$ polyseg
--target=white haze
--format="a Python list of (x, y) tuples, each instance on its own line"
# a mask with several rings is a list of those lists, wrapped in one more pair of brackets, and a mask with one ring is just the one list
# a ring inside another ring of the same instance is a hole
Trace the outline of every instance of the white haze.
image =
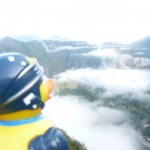
[(95, 104), (93, 102), (93, 104), (86, 102), (82, 102), (84, 101), (82, 98), (73, 96), (65, 96), (67, 97), (59, 96), (53, 96), (52, 100), (48, 102), (46, 108), (44, 109), (44, 113), (50, 117), (56, 124), (57, 127), (61, 128), (67, 132), (70, 136), (84, 143), (86, 147), (90, 150), (141, 150), (141, 147), (139, 143), (139, 136), (138, 134), (128, 122), (129, 122), (129, 116), (127, 113), (117, 110), (100, 106), (99, 107)]
[(118, 94), (124, 94), (131, 93), (132, 95), (133, 96), (141, 100), (146, 99), (148, 95), (145, 92), (149, 90), (150, 84), (150, 75), (149, 71), (144, 70), (142, 71), (135, 69), (136, 70), (130, 69), (126, 70), (120, 69), (104, 69), (100, 70), (87, 68), (88, 69), (85, 69), (71, 70), (64, 73), (57, 75), (57, 79), (58, 77), (60, 82), (67, 81), (76, 81), (77, 83), (81, 83), (84, 85), (86, 85), (91, 87), (94, 89), (98, 88), (102, 88), (106, 90), (106, 93), (104, 93), (108, 96), (112, 96)]
[(1, 23), (0, 34), (2, 36), (15, 36), (25, 34), (34, 34), (39, 36), (43, 38), (47, 38), (58, 35), (69, 39), (89, 41), (93, 43), (100, 43), (106, 41), (110, 41), (131, 42), (139, 39), (150, 34), (150, 23), (149, 19), (150, 13), (149, 4), (149, 0), (11, 0), (0, 0), (0, 25)]
[[(150, 65), (150, 60), (146, 58), (140, 57), (136, 57), (136, 58), (128, 54), (123, 51), (116, 50), (112, 48), (113, 49), (100, 49), (99, 47), (99, 49), (92, 51), (88, 53), (83, 53), (82, 56), (88, 57), (92, 56), (97, 58), (101, 58), (103, 61), (103, 62), (102, 66), (106, 68), (110, 67), (113, 68), (111, 67), (115, 68), (113, 67), (125, 68), (138, 67), (138, 68), (145, 67), (149, 65)], [(141, 52), (136, 54), (140, 55), (145, 54)]]
[[(56, 123), (56, 126), (65, 130), (68, 134), (86, 145), (89, 150), (143, 150), (143, 149), (140, 143), (140, 137), (139, 133), (135, 130), (130, 121), (130, 114), (123, 111), (105, 107), (103, 105), (100, 101), (94, 102), (90, 102), (82, 97), (72, 96), (53, 96), (52, 100), (48, 102), (44, 112), (47, 115)], [(120, 94), (128, 98), (128, 94), (133, 97), (141, 101), (148, 100), (149, 94), (146, 92), (149, 91), (150, 83), (150, 74), (149, 70), (139, 69), (132, 69), (131, 65), (128, 65), (130, 58), (134, 61), (137, 59), (125, 53), (114, 51), (116, 50), (111, 49), (111, 50), (102, 51), (100, 50), (91, 52), (87, 54), (83, 54), (84, 57), (98, 57), (102, 58), (103, 62), (103, 66), (98, 69), (92, 69), (90, 68), (74, 70), (69, 70), (60, 74), (59, 74), (54, 77), (57, 82), (66, 82), (81, 84), (86, 86), (93, 90), (100, 88), (105, 89), (105, 93), (100, 98), (106, 97), (113, 96)], [(145, 61), (144, 57), (143, 65), (147, 65)], [(107, 62), (107, 57), (110, 61), (110, 63)], [(114, 64), (112, 62), (112, 60), (116, 60)], [(141, 64), (142, 61), (138, 63)], [(118, 65), (115, 64), (118, 63)], [(109, 65), (112, 64), (112, 66)]]

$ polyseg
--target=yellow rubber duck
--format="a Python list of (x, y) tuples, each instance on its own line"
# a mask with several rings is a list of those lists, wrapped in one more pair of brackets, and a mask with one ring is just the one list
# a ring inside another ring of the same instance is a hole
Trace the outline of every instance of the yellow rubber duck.
[(54, 87), (53, 81), (45, 76), (44, 73), (43, 67), (40, 66), (35, 58), (29, 58), (22, 54), (18, 53), (4, 53), (0, 55), (0, 150), (68, 150), (68, 145), (67, 141), (65, 137), (61, 131), (54, 127), (54, 123), (45, 116), (41, 112), (44, 107), (46, 101), (50, 98), (50, 94)]

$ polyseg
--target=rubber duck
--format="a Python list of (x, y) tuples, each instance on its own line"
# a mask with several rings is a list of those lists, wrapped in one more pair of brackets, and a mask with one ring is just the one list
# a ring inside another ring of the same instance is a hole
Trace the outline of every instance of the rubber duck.
[(68, 143), (66, 138), (62, 131), (56, 128), (53, 122), (46, 116), (42, 114), (42, 109), (44, 108), (46, 101), (52, 97), (50, 95), (54, 87), (53, 81), (44, 75), (44, 70), (42, 66), (38, 63), (37, 59), (25, 56), (24, 54), (18, 53), (14, 53), (10, 52), (8, 53), (4, 53), (0, 54), (0, 149), (3, 150), (68, 150)]

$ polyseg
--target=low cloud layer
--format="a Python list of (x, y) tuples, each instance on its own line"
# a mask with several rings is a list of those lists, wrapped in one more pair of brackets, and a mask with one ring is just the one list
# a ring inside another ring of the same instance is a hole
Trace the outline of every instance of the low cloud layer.
[(129, 93), (138, 98), (142, 100), (147, 98), (149, 95), (147, 94), (147, 90), (148, 92), (150, 88), (150, 72), (145, 70), (136, 70), (138, 69), (133, 70), (129, 69), (125, 70), (121, 69), (105, 69), (101, 70), (91, 69), (87, 69), (71, 70), (64, 73), (62, 73), (56, 76), (59, 82), (67, 81), (71, 81), (81, 83), (88, 86), (93, 88), (94, 89), (98, 88), (102, 88), (106, 90), (106, 92), (105, 94), (109, 96), (120, 94), (125, 94)]
[(141, 146), (139, 142), (139, 136), (138, 134), (129, 123), (130, 118), (128, 114), (122, 111), (117, 110), (101, 106), (97, 106), (95, 103), (91, 103), (83, 102), (80, 97), (70, 96), (63, 97), (57, 96), (53, 96), (52, 100), (48, 102), (46, 107), (44, 111), (45, 114), (55, 122), (57, 127), (64, 129), (68, 134), (81, 142), (82, 142), (91, 150), (141, 150)]
[[(123, 51), (116, 50), (112, 48), (113, 49), (99, 49), (86, 53), (82, 54), (82, 56), (89, 57), (94, 57), (102, 59), (102, 66), (99, 67), (110, 68), (110, 67), (117, 68), (115, 67), (120, 68), (143, 68), (149, 66), (150, 66), (150, 60), (146, 58), (142, 57), (134, 57), (128, 54)], [(137, 55), (140, 54), (142, 53), (137, 53)]]
[[(132, 111), (126, 111), (126, 109), (115, 109), (117, 105), (113, 108), (104, 107), (103, 98), (110, 98), (117, 95), (122, 95), (118, 98), (119, 101), (126, 100), (139, 100), (142, 104), (144, 101), (149, 102), (150, 92), (150, 71), (142, 69), (134, 69), (131, 67), (134, 63), (135, 67), (138, 65), (145, 66), (149, 64), (149, 60), (146, 65), (146, 59), (144, 58), (139, 61), (135, 58), (127, 54), (122, 54), (114, 50), (103, 51), (101, 50), (97, 50), (92, 52), (91, 52), (84, 57), (89, 56), (99, 57), (103, 59), (103, 67), (100, 67), (100, 69), (92, 69), (90, 68), (74, 70), (69, 70), (55, 76), (54, 79), (64, 87), (61, 88), (78, 88), (78, 84), (84, 86), (90, 90), (99, 91), (99, 89), (104, 89), (103, 93), (98, 97), (98, 101), (90, 102), (86, 99), (82, 97), (75, 96), (58, 96), (54, 95), (51, 101), (48, 102), (44, 113), (48, 115), (56, 124), (60, 128), (66, 131), (68, 134), (86, 145), (88, 149), (93, 150), (144, 150), (140, 141), (141, 136), (139, 132), (134, 129), (135, 126), (133, 122), (130, 117), (133, 116), (128, 112), (134, 111), (139, 113), (141, 118), (143, 114), (143, 110), (138, 112), (138, 107), (134, 108), (134, 103), (132, 103), (132, 107), (128, 109)], [(147, 107), (146, 115), (149, 115), (148, 106)], [(146, 105), (142, 105), (144, 110)], [(119, 98), (123, 98), (125, 99), (119, 99)], [(68, 83), (68, 86), (65, 84)]]

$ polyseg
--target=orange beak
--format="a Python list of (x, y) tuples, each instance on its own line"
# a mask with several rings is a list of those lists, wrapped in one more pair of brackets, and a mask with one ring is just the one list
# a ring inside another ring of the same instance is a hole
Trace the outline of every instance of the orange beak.
[(40, 95), (43, 102), (47, 102), (46, 101), (51, 98), (50, 94), (54, 87), (54, 83), (51, 79), (47, 79), (43, 81), (40, 86)]
[(54, 82), (50, 79), (46, 79), (48, 80), (44, 80), (43, 83), (47, 88), (48, 90), (49, 95), (48, 98), (51, 98), (50, 94), (54, 87)]

